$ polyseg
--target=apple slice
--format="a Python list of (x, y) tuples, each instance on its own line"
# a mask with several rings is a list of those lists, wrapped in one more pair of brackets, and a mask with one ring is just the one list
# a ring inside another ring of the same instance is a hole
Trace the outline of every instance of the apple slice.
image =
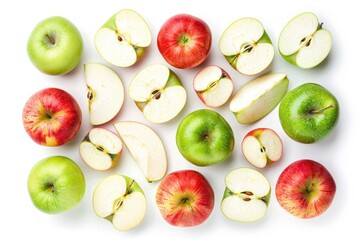
[(274, 57), (274, 48), (270, 39), (261, 22), (256, 19), (247, 17), (239, 19), (231, 24), (223, 33), (219, 42), (219, 48), (221, 52), (234, 69), (246, 75), (252, 75), (260, 73), (270, 65)]
[(151, 43), (151, 32), (145, 20), (135, 11), (128, 9), (123, 9), (112, 16), (95, 34), (95, 46), (99, 54), (108, 62), (116, 66), (123, 67), (128, 67), (136, 63), (143, 55), (146, 49)]
[(99, 63), (88, 63), (84, 64), (84, 68), (86, 83), (88, 90), (88, 95), (87, 93), (89, 110), (90, 120), (90, 124), (95, 125), (100, 125), (105, 123), (113, 119), (119, 112), (123, 104), (124, 100), (124, 89), (123, 84), (121, 80), (115, 72), (109, 68)]
[(157, 134), (149, 127), (141, 123), (128, 121), (125, 121), (114, 124), (114, 126), (140, 168), (145, 176), (148, 182), (151, 182), (159, 180), (163, 178), (167, 170), (167, 158), (164, 146), (161, 140)]
[(95, 188), (93, 193), (92, 200), (93, 209), (96, 215), (102, 218), (109, 220), (118, 231), (126, 231), (132, 229), (141, 223), (145, 216), (147, 207), (146, 199), (143, 191), (136, 181), (124, 175), (111, 175), (102, 180)]
[(179, 114), (185, 105), (187, 97), (186, 91), (177, 75), (167, 67), (161, 64), (154, 64), (146, 67), (139, 72), (131, 81), (129, 85), (129, 95), (135, 102), (137, 106), (142, 112), (145, 118), (152, 123), (163, 123), (169, 121)]
[(282, 154), (283, 145), (281, 140), (277, 133), (273, 130), (268, 128), (258, 128), (249, 132), (244, 138), (242, 142), (242, 151), (246, 160), (254, 166), (259, 168), (263, 168), (268, 165), (279, 160), (281, 158)]
[(208, 66), (200, 71), (195, 77), (193, 82), (193, 86), (198, 96), (204, 104), (210, 107), (217, 107), (221, 106), (227, 102), (231, 95), (233, 91), (233, 84), (232, 80), (227, 72), (221, 68), (217, 66)]
[(285, 94), (288, 87), (289, 81), (285, 73), (270, 73), (254, 79), (241, 87), (236, 93), (233, 97), (230, 103), (230, 110), (235, 114), (237, 119), (239, 123), (244, 124), (248, 124), (253, 123), (259, 120), (265, 116), (275, 108)]
[(266, 177), (257, 171), (249, 168), (238, 168), (231, 171), (226, 175), (225, 180), (226, 187), (221, 204), (221, 211), (226, 217), (232, 220), (242, 222), (253, 222), (259, 220), (265, 216), (269, 203), (271, 188), (270, 184)]
[(102, 128), (92, 128), (83, 140), (80, 146), (80, 155), (87, 165), (94, 169), (99, 170), (105, 170), (109, 169), (116, 164), (120, 157), (123, 148), (122, 143), (120, 139), (117, 135), (110, 131), (106, 129)]
[(305, 12), (296, 16), (288, 22), (281, 32), (279, 37), (278, 48), (281, 55), (289, 62), (302, 68), (307, 69), (312, 68), (320, 64), (330, 53), (332, 45), (332, 37), (330, 32), (322, 27), (322, 23), (320, 24), (316, 15), (310, 12)]

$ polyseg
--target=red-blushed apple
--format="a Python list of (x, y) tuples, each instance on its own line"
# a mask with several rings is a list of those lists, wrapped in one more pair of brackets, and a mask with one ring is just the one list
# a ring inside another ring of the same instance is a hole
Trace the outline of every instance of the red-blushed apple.
[(199, 18), (188, 14), (179, 14), (172, 17), (165, 22), (158, 33), (157, 41), (158, 49), (166, 61), (171, 65), (178, 68), (191, 68), (197, 66), (205, 61), (209, 54), (212, 40), (212, 36), (211, 31), (206, 22)]
[(22, 117), (24, 127), (29, 136), (38, 144), (46, 146), (59, 146), (65, 144), (75, 137), (81, 125), (82, 119), (82, 112), (76, 100), (67, 92), (58, 88), (46, 88), (37, 92), (30, 97), (23, 108)]
[(318, 216), (326, 211), (330, 206), (334, 198), (336, 190), (336, 184), (330, 172), (321, 164), (313, 160), (303, 159), (294, 162), (287, 167), (279, 176), (276, 186), (276, 197), (280, 205), (291, 214), (300, 218), (306, 219)]
[(186, 227), (195, 226), (203, 223), (210, 215), (214, 206), (214, 193), (212, 187), (204, 176), (200, 173), (194, 170), (179, 170), (166, 175), (158, 187), (156, 194), (156, 203), (164, 219), (171, 225), (181, 227)]

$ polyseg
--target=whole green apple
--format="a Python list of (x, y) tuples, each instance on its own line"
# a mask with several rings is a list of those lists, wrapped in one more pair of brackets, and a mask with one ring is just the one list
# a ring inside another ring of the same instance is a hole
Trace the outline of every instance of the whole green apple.
[(337, 100), (333, 94), (319, 84), (313, 83), (306, 83), (294, 89), (286, 94), (280, 104), (279, 109), (279, 116), (282, 127), (289, 137), (296, 141), (303, 143), (313, 143), (319, 141), (329, 134), (334, 127), (337, 121), (339, 113), (339, 105)]
[(234, 147), (234, 134), (228, 122), (218, 113), (214, 111), (206, 109), (200, 109), (189, 114), (183, 119), (178, 127), (176, 135), (176, 140), (177, 146), (181, 154), (190, 162), (198, 166), (207, 166), (216, 164), (228, 158)]
[(37, 24), (31, 33), (27, 45), (27, 49), (28, 55), (33, 64), (41, 71), (44, 73), (52, 75), (60, 75), (68, 73), (76, 67), (81, 59), (83, 44), (81, 35), (77, 28), (67, 19), (59, 16), (54, 16), (46, 19)]
[(79, 166), (72, 160), (63, 156), (52, 156), (39, 161), (31, 170), (29, 175), (27, 184), (29, 193), (33, 204), (40, 210), (46, 213), (53, 214), (61, 213), (74, 207), (82, 200), (85, 192), (85, 178)]

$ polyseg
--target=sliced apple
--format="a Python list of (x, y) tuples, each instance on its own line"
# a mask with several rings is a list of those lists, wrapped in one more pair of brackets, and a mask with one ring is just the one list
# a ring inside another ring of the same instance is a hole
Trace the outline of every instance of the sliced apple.
[(112, 16), (95, 34), (95, 46), (99, 54), (108, 62), (116, 66), (123, 67), (129, 67), (136, 63), (143, 55), (146, 49), (151, 43), (151, 32), (145, 20), (136, 12), (130, 9), (123, 9)]
[(285, 73), (270, 73), (254, 79), (241, 87), (235, 94), (232, 99), (230, 103), (230, 110), (235, 114), (237, 119), (239, 123), (244, 124), (248, 124), (253, 123), (259, 120), (273, 110), (280, 101), (285, 94), (288, 87), (289, 81)]
[(179, 114), (185, 105), (187, 97), (186, 91), (177, 75), (167, 67), (161, 64), (154, 64), (146, 67), (139, 72), (131, 81), (129, 85), (129, 95), (135, 102), (137, 106), (142, 112), (145, 118), (152, 123), (163, 123), (169, 121)]
[(117, 74), (112, 70), (104, 65), (99, 63), (88, 63), (84, 65), (84, 70), (86, 83), (88, 90), (87, 99), (88, 97), (88, 104), (90, 119), (90, 124), (95, 125), (100, 125), (105, 123), (113, 119), (119, 112), (123, 104), (124, 100), (124, 89), (123, 84), (121, 80)]
[(161, 140), (157, 134), (149, 127), (141, 123), (128, 121), (125, 121), (114, 124), (114, 126), (140, 168), (148, 182), (151, 182), (159, 180), (163, 178), (167, 170), (167, 158), (164, 146)]

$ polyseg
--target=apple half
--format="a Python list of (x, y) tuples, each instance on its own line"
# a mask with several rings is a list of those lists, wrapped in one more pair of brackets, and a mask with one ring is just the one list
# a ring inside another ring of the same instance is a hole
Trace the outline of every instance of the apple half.
[(252, 222), (257, 221), (264, 217), (267, 211), (270, 197), (271, 189), (270, 183), (264, 175), (257, 171), (249, 168), (238, 168), (231, 171), (226, 175), (225, 180), (226, 187), (221, 204), (221, 211), (226, 217), (232, 220), (242, 222)]
[(157, 134), (149, 127), (141, 123), (128, 121), (125, 121), (114, 124), (114, 126), (141, 170), (148, 182), (156, 181), (162, 179), (166, 173), (167, 169), (167, 158), (164, 146), (161, 140)]
[(95, 40), (95, 46), (99, 54), (108, 62), (116, 66), (123, 67), (129, 67), (136, 63), (143, 55), (146, 49), (151, 43), (151, 32), (145, 20), (136, 12), (130, 9), (123, 9), (115, 14), (96, 32), (94, 40)]
[(253, 123), (259, 120), (265, 116), (275, 108), (285, 94), (288, 87), (289, 81), (285, 73), (271, 73), (259, 77), (252, 80), (241, 87), (235, 94), (232, 98), (230, 104), (230, 109), (235, 115), (239, 123), (244, 124), (248, 124)]
[(100, 125), (110, 121), (119, 113), (123, 104), (125, 95), (122, 81), (116, 73), (105, 65), (98, 63), (88, 63), (84, 65), (84, 70), (86, 83), (88, 91), (87, 95), (90, 121), (90, 125)]
[(195, 77), (193, 81), (193, 87), (201, 101), (206, 105), (210, 107), (217, 107), (221, 106), (227, 102), (231, 95), (233, 91), (233, 84), (232, 80), (227, 72), (221, 68), (217, 66), (213, 65), (214, 66), (209, 66), (201, 70)]
[(236, 20), (223, 32), (219, 42), (219, 48), (221, 52), (234, 69), (245, 75), (254, 75), (259, 73), (266, 69), (271, 63), (274, 57), (274, 49), (271, 40), (266, 32), (262, 23), (258, 20), (254, 18), (247, 17)]
[(180, 80), (173, 71), (164, 65), (160, 64), (152, 64), (141, 70), (131, 81), (129, 85), (129, 95), (135, 102), (137, 106), (142, 112), (145, 118), (152, 123), (163, 123), (169, 121), (179, 114), (185, 105), (187, 97), (187, 93)]
[(102, 128), (92, 128), (82, 141), (80, 145), (80, 153), (81, 157), (87, 165), (96, 170), (105, 170), (109, 169), (115, 165), (119, 159), (121, 155), (123, 147), (122, 143), (120, 139), (117, 135), (110, 131), (106, 129)]
[(92, 198), (92, 203), (93, 209), (96, 215), (102, 218), (109, 220), (118, 231), (126, 231), (132, 229), (140, 224), (145, 217), (147, 206), (146, 199), (143, 191), (135, 180), (123, 175), (111, 175), (104, 179), (95, 187)]

